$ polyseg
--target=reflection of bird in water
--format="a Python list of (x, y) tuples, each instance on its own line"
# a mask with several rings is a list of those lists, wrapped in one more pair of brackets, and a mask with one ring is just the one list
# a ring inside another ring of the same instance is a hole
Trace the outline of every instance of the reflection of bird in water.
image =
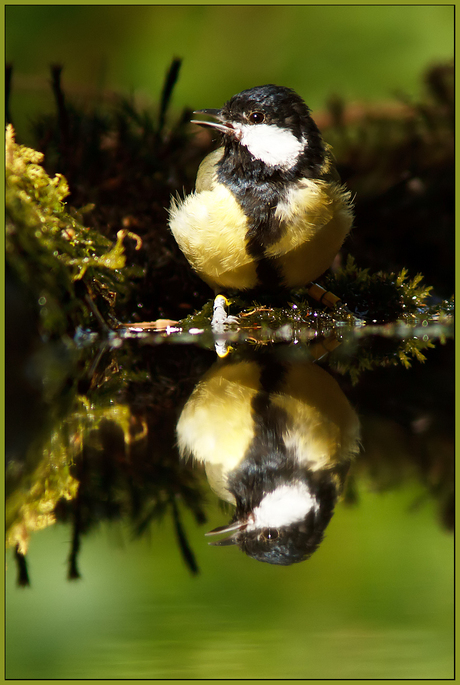
[(359, 421), (336, 381), (323, 369), (311, 362), (280, 362), (267, 355), (259, 359), (244, 361), (222, 360), (216, 363), (198, 384), (184, 407), (177, 425), (178, 444), (183, 457), (191, 456), (203, 464), (211, 487), (220, 497), (237, 506), (231, 524), (216, 529), (210, 533), (230, 533), (229, 537), (213, 544), (222, 545), (236, 544), (247, 554), (261, 561), (286, 565), (308, 558), (320, 544), (343, 486), (349, 466), (359, 447)]

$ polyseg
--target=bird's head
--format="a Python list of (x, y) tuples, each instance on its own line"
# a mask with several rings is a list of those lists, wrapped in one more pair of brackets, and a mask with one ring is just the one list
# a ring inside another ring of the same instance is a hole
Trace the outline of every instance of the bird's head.
[(323, 538), (325, 529), (331, 517), (337, 493), (333, 487), (323, 487), (321, 493), (314, 493), (304, 480), (285, 484), (264, 495), (257, 506), (247, 506), (247, 503), (239, 502), (234, 519), (230, 524), (216, 528), (206, 535), (231, 534), (226, 537), (210, 544), (217, 546), (236, 545), (249, 556), (259, 561), (280, 565), (287, 565), (305, 560), (317, 549)]
[(221, 109), (207, 109), (194, 112), (211, 118), (211, 120), (191, 120), (197, 124), (211, 127), (222, 133), (224, 146), (229, 149), (244, 148), (250, 156), (268, 167), (287, 170), (296, 167), (306, 155), (323, 155), (323, 143), (317, 127), (310, 115), (310, 110), (301, 98), (292, 89), (273, 85), (266, 85), (245, 90), (229, 99)]

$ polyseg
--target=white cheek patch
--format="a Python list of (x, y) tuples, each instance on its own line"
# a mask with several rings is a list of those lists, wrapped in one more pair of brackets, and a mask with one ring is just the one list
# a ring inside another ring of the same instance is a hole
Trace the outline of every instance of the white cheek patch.
[(297, 483), (290, 485), (284, 485), (280, 486), (265, 496), (262, 500), (259, 506), (254, 509), (254, 521), (251, 520), (247, 527), (248, 530), (263, 528), (277, 528), (283, 526), (287, 526), (293, 523), (302, 521), (312, 509), (316, 511), (319, 507), (316, 499), (311, 493), (306, 484), (302, 483)]
[(265, 124), (252, 125), (244, 124), (234, 124), (235, 129), (238, 131), (240, 144), (244, 145), (253, 156), (270, 166), (290, 167), (294, 165), (306, 144), (306, 140), (300, 140), (288, 130), (279, 127), (275, 125)]

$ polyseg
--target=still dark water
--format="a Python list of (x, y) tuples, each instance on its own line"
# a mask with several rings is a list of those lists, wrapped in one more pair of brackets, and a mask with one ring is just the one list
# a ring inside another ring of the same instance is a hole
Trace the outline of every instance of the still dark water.
[[(83, 335), (80, 342), (43, 347), (38, 353), (44, 392), (30, 395), (27, 424), (14, 413), (9, 416), (7, 502), (6, 651), (6, 677), (15, 679), (168, 678), (436, 679), (453, 677), (453, 545), (454, 487), (453, 344), (451, 327), (430, 322), (425, 327), (334, 330), (323, 337), (309, 332), (273, 346), (237, 340), (227, 357), (217, 358), (213, 343), (201, 335), (114, 338), (104, 343)], [(237, 469), (236, 489), (255, 507), (262, 504), (257, 489), (270, 478), (288, 488), (299, 475), (289, 470), (289, 454), (309, 454), (302, 477), (315, 498), (311, 516), (294, 540), (310, 558), (290, 565), (272, 564), (274, 543), (281, 549), (282, 531), (266, 523), (263, 537), (248, 543), (250, 525), (209, 538), (203, 534), (235, 519), (224, 475)], [(242, 543), (225, 546), (207, 545), (228, 537)]]

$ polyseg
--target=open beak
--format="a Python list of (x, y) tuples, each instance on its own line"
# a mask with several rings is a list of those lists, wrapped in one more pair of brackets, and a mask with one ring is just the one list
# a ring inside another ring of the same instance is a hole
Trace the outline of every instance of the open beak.
[(234, 132), (234, 128), (231, 123), (227, 122), (221, 114), (221, 110), (213, 109), (205, 109), (203, 110), (199, 110), (192, 112), (195, 114), (201, 114), (213, 117), (215, 121), (198, 120), (194, 119), (191, 120), (191, 123), (197, 124), (203, 126), (208, 126), (216, 129), (224, 133)]
[[(243, 530), (247, 525), (247, 521), (236, 521), (236, 522), (223, 526), (218, 527), (204, 534), (207, 536), (214, 535), (236, 531)], [(216, 542), (211, 542), (208, 544), (215, 546), (227, 546), (236, 544), (236, 535), (232, 535)]]

